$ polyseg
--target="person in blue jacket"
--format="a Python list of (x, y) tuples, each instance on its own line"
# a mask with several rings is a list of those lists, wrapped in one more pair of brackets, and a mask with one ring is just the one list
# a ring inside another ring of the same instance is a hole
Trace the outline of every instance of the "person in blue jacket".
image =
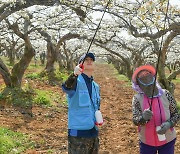
[[(78, 64), (74, 69), (74, 71), (69, 77), (62, 85), (62, 87), (63, 91), (67, 94), (68, 108), (68, 153), (71, 154), (98, 154), (99, 145), (98, 130), (97, 118), (95, 116), (95, 111), (99, 111), (100, 105), (100, 89), (98, 85), (93, 79), (93, 74), (95, 67), (94, 65), (95, 57), (93, 53), (86, 53), (88, 54), (83, 54), (80, 58)], [(82, 65), (83, 62), (83, 67)]]

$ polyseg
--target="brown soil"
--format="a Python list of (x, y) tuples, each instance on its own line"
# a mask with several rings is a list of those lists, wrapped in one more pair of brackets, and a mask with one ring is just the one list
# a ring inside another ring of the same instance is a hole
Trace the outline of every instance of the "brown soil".
[[(104, 64), (98, 64), (94, 76), (96, 82), (100, 84), (101, 90), (101, 110), (103, 114), (105, 121), (104, 125), (100, 127), (100, 154), (138, 154), (139, 152), (138, 140), (137, 131), (137, 127), (133, 125), (132, 120), (131, 103), (134, 92), (130, 86), (126, 86), (124, 81), (120, 81), (115, 77), (114, 72), (108, 65)], [(55, 107), (45, 107), (33, 106), (32, 111), (33, 115), (32, 117), (28, 114), (24, 113), (17, 108), (10, 107), (0, 108), (0, 126), (7, 127), (13, 130), (29, 134), (31, 139), (36, 143), (34, 150), (30, 150), (26, 151), (26, 154), (47, 154), (50, 148), (54, 154), (67, 154), (67, 107), (62, 105), (58, 105)], [(38, 82), (32, 81), (32, 86), (37, 88), (48, 89), (55, 92), (59, 92), (59, 95), (65, 99), (65, 95), (62, 91), (61, 88), (57, 86), (53, 87), (47, 84)], [(180, 154), (180, 127), (176, 125), (177, 135), (177, 140), (175, 150), (175, 154)], [(175, 97), (179, 93), (176, 89)], [(176, 88), (179, 90), (180, 88)]]

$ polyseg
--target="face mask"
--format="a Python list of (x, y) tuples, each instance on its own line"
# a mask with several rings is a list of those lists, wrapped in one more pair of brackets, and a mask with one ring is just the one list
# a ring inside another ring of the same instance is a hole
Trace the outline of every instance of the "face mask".
[[(155, 81), (155, 77), (151, 74), (146, 76), (145, 76), (138, 78), (137, 77), (138, 83), (139, 85), (142, 90), (148, 97), (152, 97), (153, 87), (153, 85)], [(153, 96), (159, 95), (158, 94), (158, 90), (156, 86), (155, 87), (154, 92)]]
[(147, 77), (138, 78), (139, 83), (144, 86), (148, 86), (153, 85), (155, 81), (155, 77), (153, 76), (145, 76)]

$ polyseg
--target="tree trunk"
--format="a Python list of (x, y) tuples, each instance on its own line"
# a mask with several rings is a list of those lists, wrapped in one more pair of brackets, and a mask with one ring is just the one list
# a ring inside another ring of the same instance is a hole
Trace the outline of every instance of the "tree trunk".
[(21, 88), (22, 78), (24, 74), (24, 73), (28, 66), (31, 60), (35, 53), (33, 48), (32, 48), (31, 44), (26, 44), (25, 49), (24, 55), (23, 56), (20, 61), (16, 64), (14, 66), (12, 70), (12, 71), (11, 75), (8, 69), (1, 59), (0, 60), (0, 73), (2, 76), (4, 80), (6, 87), (16, 87)]
[(6, 86), (7, 87), (11, 87), (12, 83), (11, 82), (10, 73), (8, 69), (4, 63), (3, 62), (1, 58), (0, 59), (0, 74), (1, 74)]
[(177, 75), (179, 75), (180, 73), (180, 69), (179, 69), (175, 71), (169, 75), (168, 80), (170, 80), (170, 81), (174, 79), (176, 79)]
[(169, 45), (173, 39), (173, 38), (177, 36), (177, 33), (175, 32), (171, 32), (166, 39), (163, 46), (161, 51), (160, 52), (161, 56), (160, 54), (160, 60), (158, 66), (159, 64), (158, 68), (159, 80), (159, 82), (164, 86), (162, 87), (168, 90), (173, 94), (174, 92), (174, 88), (173, 83), (170, 82), (172, 81), (168, 81), (167, 77), (166, 79), (165, 70), (165, 65), (166, 55)]
[(32, 59), (35, 54), (35, 50), (34, 49), (30, 43), (30, 41), (28, 45), (27, 43), (25, 46), (25, 49), (24, 54), (20, 61), (16, 64), (14, 66), (12, 70), (12, 74), (11, 79), (12, 83), (12, 87), (19, 87), (19, 88), (21, 87), (22, 79), (23, 76), (25, 71), (29, 65), (29, 63), (30, 63)]
[(47, 42), (47, 61), (46, 65), (45, 70), (47, 73), (53, 73), (54, 71), (54, 63), (56, 60), (56, 56), (55, 47), (51, 42)]
[(15, 63), (15, 56), (13, 48), (12, 50), (11, 48), (8, 52), (9, 56), (8, 54), (9, 58), (9, 61), (11, 66), (13, 66)]
[(133, 71), (130, 65), (125, 66), (127, 67), (127, 75), (126, 75), (131, 82)]

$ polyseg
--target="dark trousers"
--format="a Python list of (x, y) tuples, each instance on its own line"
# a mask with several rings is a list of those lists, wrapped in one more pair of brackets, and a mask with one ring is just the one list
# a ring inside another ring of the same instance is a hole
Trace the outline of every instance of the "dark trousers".
[(174, 148), (176, 139), (172, 140), (172, 141), (161, 146), (150, 146), (145, 144), (141, 142), (140, 143), (140, 154), (158, 154), (156, 153), (161, 154), (174, 154)]
[(68, 154), (98, 154), (99, 144), (99, 139), (98, 137), (94, 138), (88, 138), (80, 137), (68, 136)]

